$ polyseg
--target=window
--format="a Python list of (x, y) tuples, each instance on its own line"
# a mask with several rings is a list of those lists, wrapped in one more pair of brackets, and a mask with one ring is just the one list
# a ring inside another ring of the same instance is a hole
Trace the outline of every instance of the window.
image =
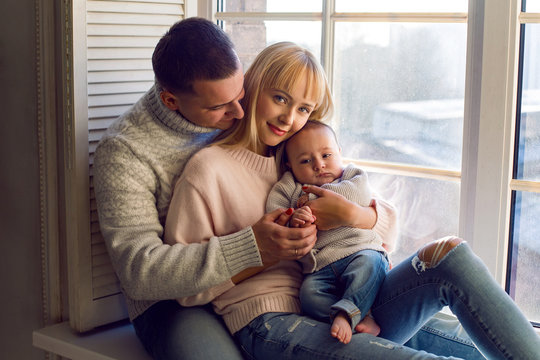
[(64, 116), (59, 128), (64, 159), (60, 170), (63, 206), (61, 233), (66, 238), (69, 285), (70, 320), (76, 329), (84, 330), (126, 317), (117, 281), (111, 271), (97, 227), (91, 189), (92, 152), (108, 124), (137, 100), (152, 83), (150, 57), (155, 43), (172, 23), (186, 16), (197, 15), (215, 19), (232, 37), (246, 69), (259, 51), (269, 44), (283, 40), (294, 41), (308, 48), (321, 59), (329, 77), (338, 111), (333, 124), (338, 132), (346, 156), (368, 170), (373, 186), (400, 209), (402, 233), (399, 249), (393, 261), (398, 261), (425, 242), (454, 232), (468, 240), (499, 282), (504, 285), (532, 321), (540, 322), (537, 276), (539, 260), (538, 223), (540, 193), (538, 161), (538, 135), (540, 77), (537, 59), (539, 54), (540, 0), (528, 0), (522, 4), (520, 0), (497, 2), (457, 0), (382, 0), (377, 2), (364, 0), (161, 0), (119, 1), (77, 0), (62, 2), (62, 54)]
[[(447, 234), (458, 234), (472, 243), (473, 248), (484, 260), (497, 280), (504, 285), (530, 319), (539, 322), (540, 310), (537, 300), (539, 284), (528, 275), (537, 272), (540, 258), (538, 233), (539, 227), (534, 221), (540, 213), (539, 129), (540, 68), (534, 60), (539, 56), (539, 1), (527, 1), (526, 12), (520, 14), (521, 1), (513, 0), (498, 9), (494, 4), (475, 1), (367, 1), (339, 0), (296, 2), (277, 0), (220, 0), (215, 18), (231, 36), (246, 68), (261, 48), (278, 41), (294, 41), (308, 48), (321, 59), (331, 82), (337, 111), (332, 124), (338, 132), (345, 157), (370, 170), (370, 182), (384, 197), (396, 204), (400, 212), (401, 232), (399, 247), (393, 259), (398, 262), (426, 242)], [(514, 129), (516, 136), (515, 166), (511, 160), (514, 155)], [(518, 48), (521, 22), (521, 54)], [(519, 112), (517, 122), (513, 121), (516, 108)], [(518, 89), (518, 72), (521, 76)]]
[(540, 214), (540, 66), (537, 59), (540, 55), (540, 1), (528, 1), (522, 5), (524, 11), (520, 17), (520, 41), (518, 91), (517, 98), (518, 104), (515, 117), (515, 151), (513, 159), (513, 174), (511, 183), (512, 195), (512, 215), (511, 242), (508, 263), (507, 290), (527, 315), (536, 325), (540, 325), (540, 279), (536, 276), (530, 276), (537, 272), (540, 256), (540, 241), (537, 220)]

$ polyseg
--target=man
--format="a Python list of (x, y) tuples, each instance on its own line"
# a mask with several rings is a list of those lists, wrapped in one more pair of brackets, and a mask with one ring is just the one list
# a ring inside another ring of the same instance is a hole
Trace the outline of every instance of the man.
[(263, 265), (263, 260), (291, 259), (291, 251), (301, 257), (311, 249), (316, 238), (316, 228), (290, 229), (281, 225), (286, 217), (281, 209), (266, 215), (254, 225), (231, 235), (212, 239), (204, 244), (167, 246), (162, 243), (163, 227), (175, 181), (191, 155), (211, 142), (215, 135), (229, 127), (244, 115), (239, 102), (243, 96), (243, 71), (231, 41), (218, 26), (202, 18), (190, 18), (174, 24), (156, 46), (152, 59), (156, 82), (154, 86), (127, 112), (110, 127), (97, 148), (94, 163), (94, 178), (100, 225), (112, 262), (125, 294), (129, 316), (142, 343), (154, 359), (241, 358), (241, 354), (219, 318), (207, 307), (182, 308), (174, 299), (194, 295), (211, 287), (230, 283), (230, 279), (247, 269)]

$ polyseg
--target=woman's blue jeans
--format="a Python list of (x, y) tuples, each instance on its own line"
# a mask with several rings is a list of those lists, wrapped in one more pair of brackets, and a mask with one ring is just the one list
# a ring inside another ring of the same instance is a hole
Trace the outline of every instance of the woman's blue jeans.
[(316, 272), (306, 276), (300, 289), (300, 300), (303, 314), (321, 321), (330, 322), (340, 310), (344, 312), (349, 316), (353, 328), (364, 318), (369, 311), (388, 270), (388, 261), (385, 255), (378, 251), (372, 250), (363, 250), (328, 265)]
[[(449, 252), (436, 266), (429, 268), (416, 256), (412, 256), (391, 270), (387, 276), (372, 307), (372, 313), (381, 328), (381, 334), (379, 338), (368, 334), (354, 334), (350, 343), (345, 346), (330, 336), (330, 325), (295, 314), (263, 314), (235, 334), (247, 356), (256, 359), (382, 359), (386, 360), (403, 359), (430, 359), (439, 358), (432, 354), (465, 359), (483, 359), (482, 355), (477, 351), (469, 340), (469, 336), (488, 359), (539, 359), (540, 339), (530, 324), (511, 299), (494, 280), (487, 269), (466, 243), (462, 243)], [(438, 320), (431, 318), (447, 304), (465, 328), (467, 334), (453, 322), (441, 323), (448, 328), (443, 329)], [(400, 345), (409, 340), (405, 346)]]

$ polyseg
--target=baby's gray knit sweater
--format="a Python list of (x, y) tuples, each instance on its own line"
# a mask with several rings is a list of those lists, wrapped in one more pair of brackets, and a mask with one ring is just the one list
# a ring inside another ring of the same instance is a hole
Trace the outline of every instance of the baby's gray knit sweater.
[[(307, 274), (317, 271), (329, 264), (353, 254), (361, 250), (371, 249), (387, 253), (382, 244), (382, 239), (375, 231), (364, 229), (343, 226), (330, 230), (318, 231), (316, 244), (310, 252), (300, 260), (303, 267), (303, 272)], [(372, 197), (372, 193), (368, 184), (367, 173), (350, 163), (344, 169), (341, 177), (330, 183), (322, 185), (321, 187), (335, 192), (343, 196), (350, 201), (362, 206), (369, 206)], [(271, 211), (277, 208), (297, 207), (297, 201), (303, 192), (301, 187), (305, 184), (297, 183), (292, 173), (288, 170), (273, 187), (267, 199), (266, 211)], [(315, 198), (314, 194), (309, 194), (311, 200)]]
[(119, 278), (126, 299), (129, 316), (131, 321), (157, 301), (192, 296), (206, 289), (229, 281), (233, 275), (247, 268), (262, 265), (251, 226), (231, 235), (212, 239), (204, 244), (181, 245), (168, 246), (162, 242), (164, 223), (175, 182), (190, 157), (197, 151), (209, 143), (216, 134), (216, 130), (198, 126), (185, 119), (177, 112), (169, 110), (161, 101), (159, 88), (154, 86), (126, 113), (111, 125), (97, 147), (93, 166), (94, 182), (100, 226), (113, 266)]

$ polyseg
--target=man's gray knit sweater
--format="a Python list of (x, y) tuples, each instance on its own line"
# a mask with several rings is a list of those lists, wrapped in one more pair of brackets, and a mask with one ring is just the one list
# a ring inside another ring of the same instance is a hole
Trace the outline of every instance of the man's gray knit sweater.
[(192, 296), (206, 289), (230, 281), (232, 276), (247, 268), (262, 265), (253, 233), (250, 227), (230, 235), (212, 239), (204, 244), (194, 244), (187, 246), (180, 244), (172, 246), (163, 243), (162, 238), (164, 223), (175, 182), (190, 157), (197, 151), (209, 143), (216, 134), (216, 130), (198, 126), (188, 121), (177, 112), (169, 110), (160, 99), (158, 87), (154, 86), (125, 114), (120, 117), (108, 130), (100, 142), (96, 151), (93, 169), (95, 189), (100, 226), (114, 268), (122, 286), (126, 298), (129, 316), (132, 320), (157, 301)]

